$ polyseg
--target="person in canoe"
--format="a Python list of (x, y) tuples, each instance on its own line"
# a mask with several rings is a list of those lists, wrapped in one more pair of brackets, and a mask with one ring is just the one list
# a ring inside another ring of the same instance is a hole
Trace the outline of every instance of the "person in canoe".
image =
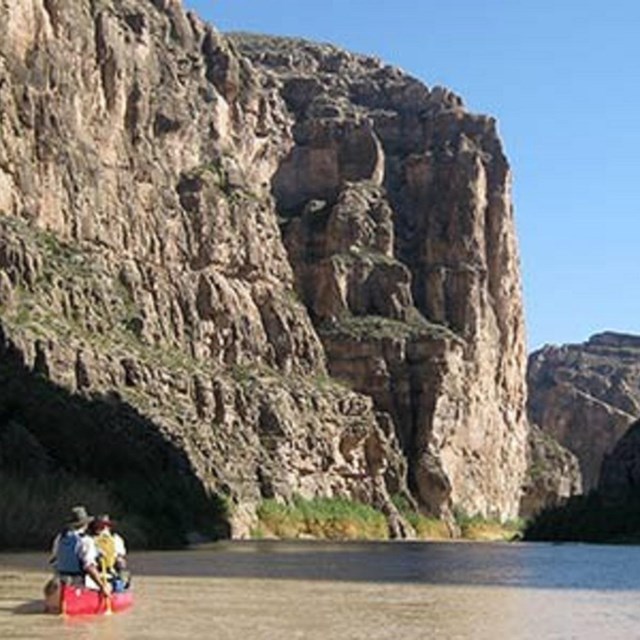
[(124, 540), (117, 532), (113, 531), (114, 524), (108, 514), (102, 514), (95, 517), (89, 526), (89, 531), (95, 542), (98, 552), (98, 561), (100, 574), (111, 582), (114, 591), (119, 591), (128, 588), (130, 581), (130, 575), (127, 570), (126, 553), (126, 546)]
[(45, 585), (45, 596), (48, 608), (50, 603), (55, 603), (61, 584), (83, 587), (88, 586), (99, 591), (107, 598), (111, 592), (111, 587), (107, 579), (100, 574), (98, 560), (98, 550), (92, 537), (88, 535), (87, 528), (94, 518), (87, 513), (85, 506), (72, 507), (72, 515), (70, 520), (56, 537), (53, 543), (51, 560), (57, 575)]

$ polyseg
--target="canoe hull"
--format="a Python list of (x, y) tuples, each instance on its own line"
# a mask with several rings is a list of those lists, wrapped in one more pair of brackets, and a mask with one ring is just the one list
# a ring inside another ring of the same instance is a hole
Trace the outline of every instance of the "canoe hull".
[(125, 610), (131, 607), (133, 603), (133, 594), (131, 590), (119, 593), (113, 593), (108, 599), (104, 596), (100, 592), (82, 587), (61, 584), (57, 594), (51, 593), (46, 597), (46, 607), (49, 612), (72, 616), (87, 615), (101, 615), (110, 612), (117, 612)]

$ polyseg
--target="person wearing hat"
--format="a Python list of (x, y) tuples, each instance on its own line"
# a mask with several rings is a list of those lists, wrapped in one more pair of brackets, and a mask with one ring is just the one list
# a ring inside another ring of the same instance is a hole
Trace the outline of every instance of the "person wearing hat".
[(72, 516), (64, 528), (55, 538), (52, 550), (52, 560), (56, 570), (57, 576), (61, 582), (83, 586), (88, 575), (98, 589), (107, 597), (110, 593), (110, 585), (100, 574), (98, 567), (98, 552), (94, 541), (91, 536), (87, 534), (88, 525), (93, 521), (93, 517), (88, 514), (84, 506), (72, 507)]
[(101, 575), (110, 577), (114, 587), (125, 588), (129, 585), (130, 576), (126, 569), (126, 547), (123, 538), (117, 533), (113, 531), (114, 524), (108, 514), (102, 514), (95, 517), (89, 528), (89, 532), (93, 536), (98, 552), (98, 559)]

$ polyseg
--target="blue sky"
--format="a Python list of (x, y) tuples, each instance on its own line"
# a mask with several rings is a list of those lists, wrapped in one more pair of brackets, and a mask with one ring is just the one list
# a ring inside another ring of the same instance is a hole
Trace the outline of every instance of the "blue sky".
[(549, 343), (581, 342), (602, 329), (640, 333), (640, 283), (636, 259), (640, 235), (640, 0), (344, 0), (184, 0), (184, 4), (215, 24), (221, 31), (240, 30), (295, 36), (330, 42), (356, 52), (375, 54), (431, 85), (443, 84), (460, 94), (471, 111), (496, 115), (513, 170), (516, 219), (521, 255), (529, 349)]

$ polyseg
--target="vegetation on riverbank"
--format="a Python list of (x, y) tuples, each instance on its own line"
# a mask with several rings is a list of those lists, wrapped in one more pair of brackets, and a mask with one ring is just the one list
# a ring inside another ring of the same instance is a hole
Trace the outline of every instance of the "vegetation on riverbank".
[(325, 498), (316, 498), (311, 500), (295, 497), (291, 504), (282, 504), (274, 500), (266, 500), (259, 507), (257, 511), (259, 522), (252, 534), (257, 538), (270, 537), (290, 539), (294, 538), (309, 537), (333, 540), (360, 540), (383, 539), (388, 537), (386, 518), (383, 514), (370, 506), (340, 498), (333, 499)]
[(478, 516), (469, 516), (463, 513), (456, 513), (456, 522), (460, 530), (460, 535), (462, 539), (474, 541), (511, 541), (521, 539), (525, 524), (523, 520), (518, 519), (501, 522), (500, 520)]
[[(257, 508), (258, 522), (252, 533), (254, 538), (272, 538), (287, 539), (312, 538), (334, 540), (386, 540), (389, 536), (385, 515), (370, 506), (340, 498), (318, 498), (307, 500), (296, 496), (290, 504), (284, 504), (275, 500), (266, 500)], [(476, 516), (470, 517), (460, 513), (456, 513), (456, 527), (451, 527), (442, 520), (425, 516), (412, 509), (407, 501), (400, 497), (394, 497), (394, 503), (402, 515), (414, 530), (416, 538), (420, 540), (448, 540), (456, 538), (467, 540), (484, 541), (511, 540), (520, 538), (523, 525), (522, 521), (501, 522)]]
[[(190, 508), (188, 493), (180, 493), (180, 487), (175, 487), (174, 503), (170, 496), (171, 488), (158, 479), (155, 493), (147, 486), (125, 478), (122, 483), (102, 484), (91, 478), (74, 475), (62, 470), (47, 473), (28, 476), (0, 472), (0, 550), (35, 549), (48, 550), (55, 536), (68, 521), (72, 505), (85, 505), (91, 514), (108, 513), (115, 519), (118, 532), (126, 539), (128, 548), (177, 548), (186, 544), (186, 534), (191, 519), (190, 509), (202, 508), (194, 498)], [(220, 512), (218, 518), (223, 522), (226, 518), (226, 505), (219, 499), (216, 506)], [(126, 492), (126, 504), (119, 496)], [(213, 527), (206, 532), (210, 536)], [(219, 537), (226, 537), (223, 531)]]
[[(37, 475), (33, 477), (18, 476), (0, 472), (0, 523), (0, 548), (5, 549), (27, 548), (32, 549), (48, 549), (53, 538), (69, 518), (70, 506), (81, 504), (88, 505), (97, 513), (118, 514), (119, 510), (108, 490), (91, 479), (71, 477), (67, 473), (61, 471), (43, 475)], [(119, 524), (128, 541), (138, 546), (146, 541), (144, 535), (133, 521), (126, 520)]]
[[(166, 547), (161, 541), (149, 537), (150, 521), (147, 514), (133, 515), (124, 512), (112, 489), (91, 479), (72, 476), (63, 471), (29, 477), (0, 472), (0, 549), (47, 549), (53, 537), (68, 517), (70, 505), (84, 504), (94, 513), (104, 512), (117, 515), (118, 528), (131, 548)], [(386, 540), (389, 536), (387, 522), (383, 513), (368, 505), (339, 498), (318, 498), (310, 500), (295, 496), (291, 504), (283, 504), (275, 500), (266, 500), (257, 508), (258, 522), (252, 533), (254, 538), (300, 539), (309, 538), (340, 541), (353, 540)], [(456, 527), (451, 527), (441, 520), (427, 517), (414, 511), (404, 499), (394, 497), (394, 503), (413, 529), (418, 540), (450, 540), (454, 538), (473, 541), (510, 540), (519, 537), (521, 522), (501, 523), (497, 521), (456, 513)], [(176, 514), (165, 513), (168, 527), (176, 527), (169, 522)]]
[(613, 502), (605, 500), (595, 492), (586, 496), (574, 496), (563, 505), (544, 510), (529, 523), (524, 532), (524, 539), (532, 541), (546, 541), (608, 543), (640, 543), (640, 498), (630, 497)]
[(443, 520), (427, 517), (413, 510), (405, 499), (399, 496), (394, 498), (394, 504), (416, 532), (416, 538), (423, 540), (443, 540), (455, 538), (471, 541), (508, 541), (520, 538), (524, 527), (524, 521), (517, 519), (504, 522), (493, 518), (488, 518), (478, 515), (469, 515), (461, 509), (454, 510), (454, 525), (450, 526)]
[(421, 540), (443, 540), (450, 539), (453, 533), (444, 521), (436, 518), (428, 517), (414, 510), (404, 496), (397, 495), (393, 497), (393, 502), (400, 513), (411, 526), (414, 529), (416, 537)]

